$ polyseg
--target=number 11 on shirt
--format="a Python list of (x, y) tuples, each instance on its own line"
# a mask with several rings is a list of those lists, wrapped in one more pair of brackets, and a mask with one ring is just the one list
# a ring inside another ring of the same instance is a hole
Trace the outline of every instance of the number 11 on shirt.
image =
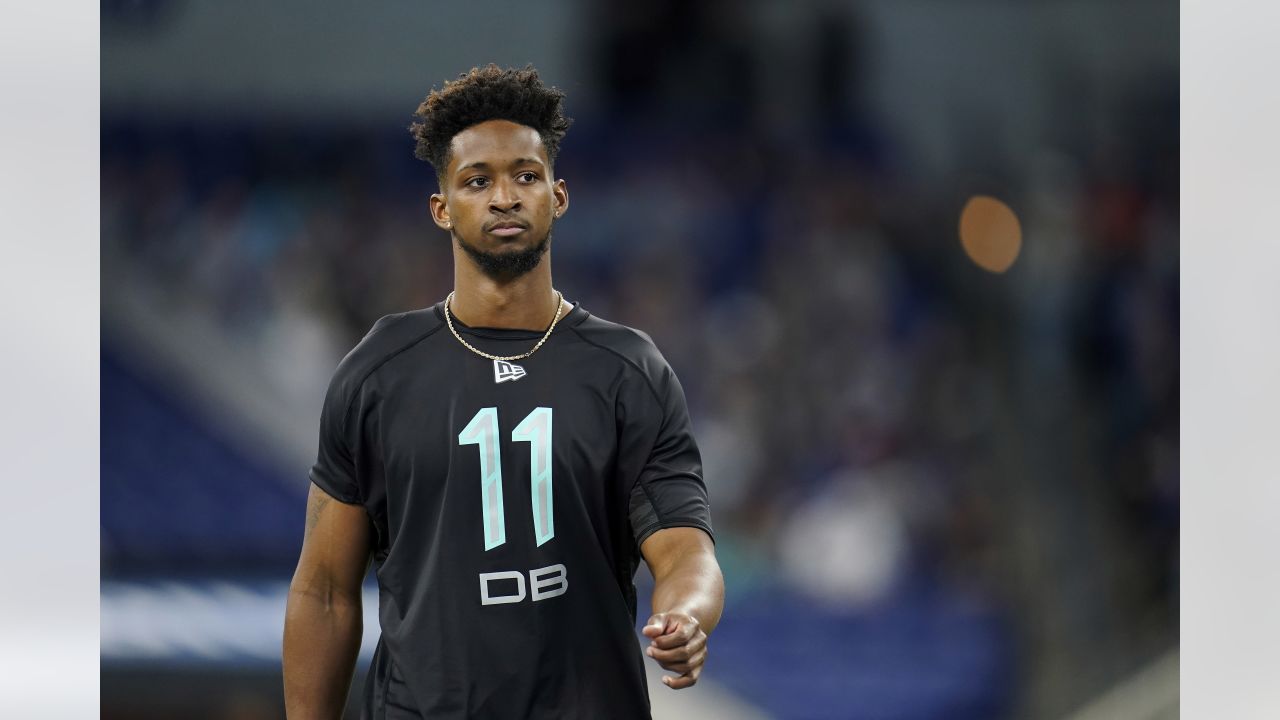
[[(486, 552), (506, 542), (502, 484), (501, 456), (497, 444), (499, 430), (496, 407), (485, 407), (480, 409), (458, 436), (459, 445), (477, 445), (479, 450), (482, 500), (482, 517)], [(553, 411), (547, 407), (536, 407), (511, 431), (512, 442), (530, 442), (530, 485), (536, 545), (541, 546), (554, 537), (551, 447)]]

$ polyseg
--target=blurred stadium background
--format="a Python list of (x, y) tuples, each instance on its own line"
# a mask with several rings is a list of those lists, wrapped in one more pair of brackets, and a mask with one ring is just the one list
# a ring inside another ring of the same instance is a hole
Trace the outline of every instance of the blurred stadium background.
[[(452, 283), (448, 240), (427, 218), (432, 171), (412, 157), (408, 117), (429, 89), (477, 64), (534, 65), (566, 93), (574, 123), (557, 168), (574, 201), (555, 238), (555, 284), (594, 313), (648, 330), (684, 381), (702, 447), (729, 597), (703, 683), (689, 692), (654, 691), (655, 717), (852, 719), (1171, 718), (1178, 715), (1178, 6), (1172, 2), (958, 0), (593, 2), (381, 3), (106, 0), (101, 4), (102, 78), (101, 618), (103, 718), (283, 718), (278, 657), (285, 589), (301, 542), (304, 499), (324, 389), (335, 364), (380, 315), (436, 303)], [(378, 629), (368, 612), (365, 659)]]

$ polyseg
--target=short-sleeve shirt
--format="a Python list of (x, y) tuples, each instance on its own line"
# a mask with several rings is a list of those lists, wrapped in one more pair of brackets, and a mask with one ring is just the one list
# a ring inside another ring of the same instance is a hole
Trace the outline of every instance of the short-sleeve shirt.
[[(683, 391), (674, 373), (647, 335), (573, 307), (535, 355), (513, 362), (489, 360), (464, 347), (446, 326), (442, 304), (382, 318), (338, 366), (324, 402), (317, 460), (309, 475), (313, 483), (340, 502), (364, 506), (375, 530), (374, 567), (378, 583), (381, 635), (365, 686), (364, 718), (650, 718), (642, 654), (635, 634), (636, 592), (633, 582), (642, 542), (658, 529), (685, 526), (712, 533), (708, 497)], [(454, 318), (454, 328), (472, 345), (492, 355), (509, 356), (529, 351), (542, 332), (466, 327)]]

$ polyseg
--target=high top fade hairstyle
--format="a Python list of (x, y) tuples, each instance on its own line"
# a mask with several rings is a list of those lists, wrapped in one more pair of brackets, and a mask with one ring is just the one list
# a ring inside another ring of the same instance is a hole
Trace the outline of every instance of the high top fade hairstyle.
[(490, 120), (503, 119), (533, 128), (539, 133), (550, 161), (554, 164), (561, 141), (572, 121), (562, 111), (563, 92), (543, 84), (532, 64), (523, 69), (501, 68), (493, 63), (481, 68), (475, 68), (451, 81), (447, 81), (441, 89), (431, 91), (413, 115), (417, 120), (409, 128), (416, 141), (415, 156), (432, 165), (442, 186), (449, 159), (450, 144), (454, 136), (471, 126)]

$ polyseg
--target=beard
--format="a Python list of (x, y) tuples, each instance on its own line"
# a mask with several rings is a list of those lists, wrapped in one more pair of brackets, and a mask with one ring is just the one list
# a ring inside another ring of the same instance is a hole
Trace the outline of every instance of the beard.
[(505, 282), (521, 277), (536, 268), (549, 248), (551, 234), (549, 230), (542, 240), (530, 247), (514, 251), (492, 252), (479, 249), (455, 234), (454, 239), (457, 243), (479, 268), (486, 275), (493, 279)]

